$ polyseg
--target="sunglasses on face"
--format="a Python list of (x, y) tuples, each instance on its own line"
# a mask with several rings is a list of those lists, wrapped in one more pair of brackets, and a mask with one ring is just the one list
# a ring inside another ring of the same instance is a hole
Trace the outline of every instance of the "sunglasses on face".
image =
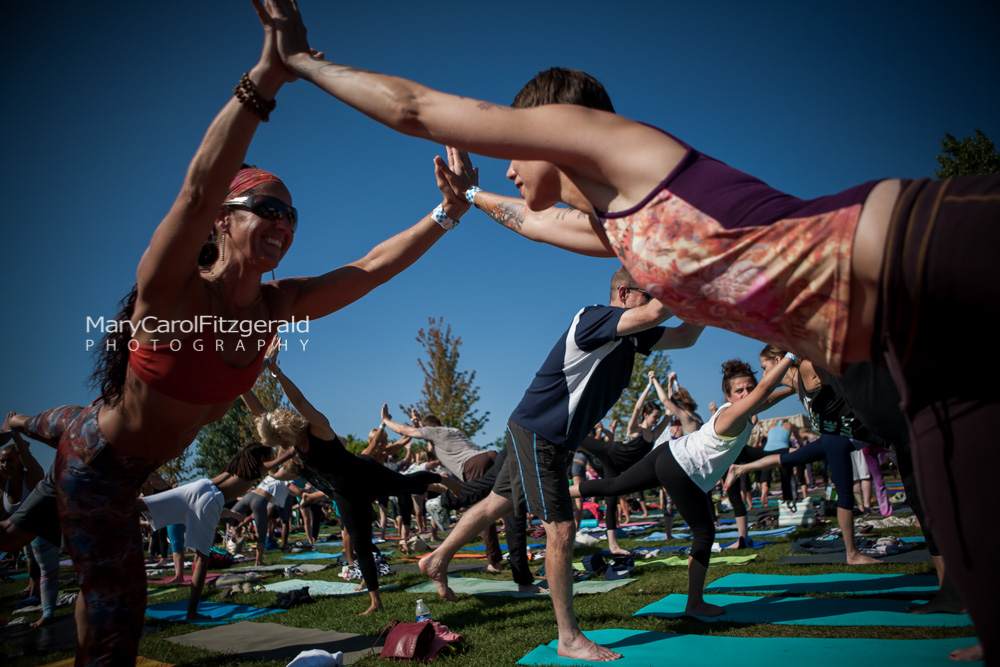
[(231, 199), (223, 202), (223, 206), (237, 206), (246, 208), (256, 215), (263, 218), (276, 221), (284, 217), (288, 219), (293, 233), (297, 231), (298, 217), (296, 209), (275, 197), (263, 195), (248, 195)]

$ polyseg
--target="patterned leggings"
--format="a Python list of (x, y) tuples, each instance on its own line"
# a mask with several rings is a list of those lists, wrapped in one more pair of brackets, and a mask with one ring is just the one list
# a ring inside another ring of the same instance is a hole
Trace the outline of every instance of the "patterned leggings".
[(98, 404), (84, 409), (77, 406), (63, 406), (49, 410), (29, 420), (27, 429), (44, 436), (60, 439), (53, 470), (59, 522), (78, 577), (89, 623), (89, 629), (77, 654), (76, 665), (134, 665), (141, 633), (146, 599), (146, 583), (138, 515), (135, 504), (139, 489), (148, 474), (158, 467), (159, 462), (127, 456), (112, 448), (99, 430), (97, 417), (99, 408)]

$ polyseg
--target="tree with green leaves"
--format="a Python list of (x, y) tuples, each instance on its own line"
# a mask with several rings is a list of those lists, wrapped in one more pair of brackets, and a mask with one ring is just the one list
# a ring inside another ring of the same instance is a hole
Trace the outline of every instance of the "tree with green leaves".
[[(667, 378), (671, 368), (669, 355), (662, 351), (656, 351), (649, 355), (636, 354), (633, 371), (629, 385), (623, 392), (619, 400), (608, 413), (606, 419), (613, 421), (618, 420), (618, 427), (615, 434), (616, 439), (624, 439), (625, 429), (639, 397), (649, 381), (648, 376), (648, 371), (654, 371), (665, 389)], [(657, 401), (655, 392), (650, 394), (648, 400)], [(609, 427), (610, 423), (606, 422), (604, 426)]]
[(418, 365), (425, 375), (420, 401), (413, 405), (400, 407), (407, 416), (414, 408), (419, 415), (434, 413), (444, 425), (459, 429), (471, 437), (482, 430), (488, 419), (489, 411), (480, 416), (473, 406), (479, 399), (478, 387), (474, 383), (476, 371), (459, 371), (458, 367), (461, 338), (453, 334), (450, 325), (445, 326), (442, 318), (429, 318), (429, 328), (419, 330), (416, 339), (423, 347), (427, 354), (427, 360), (418, 359)]
[(940, 166), (934, 173), (937, 178), (942, 179), (963, 175), (990, 174), (1000, 173), (1000, 155), (993, 142), (978, 127), (975, 131), (975, 137), (964, 137), (961, 141), (946, 131), (944, 137), (941, 141), (941, 154), (935, 158)]
[[(233, 455), (237, 453), (241, 445), (260, 440), (253, 417), (241, 400), (236, 400), (223, 418), (202, 428), (197, 439), (194, 467), (200, 475), (211, 478), (218, 474)], [(263, 373), (252, 389), (266, 410), (271, 410), (281, 407), (289, 407), (277, 381), (270, 373)]]

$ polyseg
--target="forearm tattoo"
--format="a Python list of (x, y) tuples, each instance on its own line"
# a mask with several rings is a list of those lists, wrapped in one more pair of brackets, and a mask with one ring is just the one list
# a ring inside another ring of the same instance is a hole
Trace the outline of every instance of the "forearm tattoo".
[(526, 213), (526, 206), (521, 203), (516, 203), (501, 201), (485, 211), (489, 216), (501, 224), (515, 231), (520, 231), (525, 219)]

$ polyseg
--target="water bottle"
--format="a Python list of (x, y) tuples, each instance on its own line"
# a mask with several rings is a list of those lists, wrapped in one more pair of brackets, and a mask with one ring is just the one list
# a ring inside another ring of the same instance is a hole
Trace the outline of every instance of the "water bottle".
[(416, 622), (431, 621), (431, 616), (430, 611), (422, 599), (418, 599), (416, 605)]

